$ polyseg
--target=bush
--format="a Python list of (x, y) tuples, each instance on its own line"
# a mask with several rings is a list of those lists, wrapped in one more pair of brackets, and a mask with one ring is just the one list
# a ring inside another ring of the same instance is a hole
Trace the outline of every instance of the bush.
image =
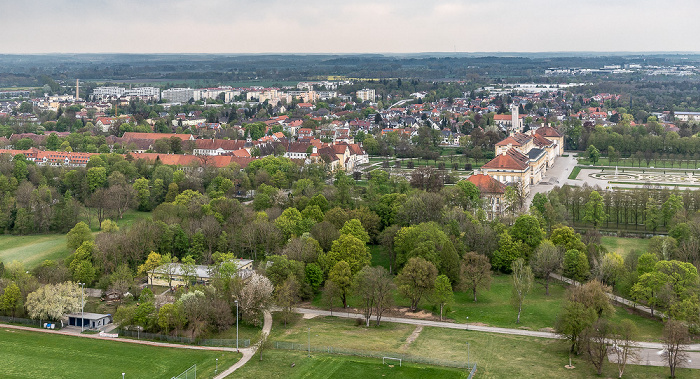
[(407, 164), (407, 168), (412, 169), (414, 169), (414, 163), (413, 161), (409, 161)]
[(471, 171), (472, 169), (472, 164), (470, 163), (466, 163), (464, 167), (465, 171)]
[(364, 326), (365, 324), (365, 320), (363, 318), (359, 318), (359, 317), (355, 319), (356, 325), (357, 326)]

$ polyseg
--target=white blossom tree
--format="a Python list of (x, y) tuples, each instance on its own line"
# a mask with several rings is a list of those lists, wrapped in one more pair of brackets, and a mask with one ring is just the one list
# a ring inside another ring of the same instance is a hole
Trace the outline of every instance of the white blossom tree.
[(240, 300), (240, 307), (243, 313), (243, 318), (254, 325), (259, 325), (261, 316), (264, 310), (268, 308), (271, 303), (274, 287), (268, 278), (258, 274), (254, 273), (250, 278), (248, 282), (242, 290)]
[(79, 286), (73, 282), (65, 282), (57, 284), (48, 284), (29, 294), (25, 305), (31, 318), (35, 319), (54, 320), (60, 320), (65, 314), (77, 312), (81, 309), (81, 292)]

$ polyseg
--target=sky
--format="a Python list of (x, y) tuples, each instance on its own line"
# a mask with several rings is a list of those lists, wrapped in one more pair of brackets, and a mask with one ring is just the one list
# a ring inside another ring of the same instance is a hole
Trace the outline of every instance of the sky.
[(444, 52), (544, 52), (577, 51), (618, 52), (700, 51), (700, 38), (694, 38), (697, 34), (696, 19), (700, 11), (700, 2), (689, 0), (466, 0), (459, 1), (429, 0), (99, 0), (5, 0), (1, 6), (0, 27), (4, 30), (0, 50), (4, 54), (44, 53), (395, 53)]

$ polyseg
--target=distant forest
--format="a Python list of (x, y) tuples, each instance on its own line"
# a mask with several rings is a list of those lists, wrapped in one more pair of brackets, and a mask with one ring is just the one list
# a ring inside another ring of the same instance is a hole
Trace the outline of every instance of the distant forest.
[[(73, 81), (77, 78), (84, 80), (106, 80), (118, 82), (144, 80), (166, 80), (174, 83), (195, 81), (222, 84), (244, 81), (295, 81), (317, 79), (331, 75), (361, 78), (412, 78), (424, 80), (466, 80), (474, 82), (519, 81), (555, 82), (568, 81), (599, 81), (609, 79), (624, 82), (650, 79), (629, 75), (610, 78), (595, 76), (567, 77), (544, 77), (544, 70), (553, 67), (599, 68), (606, 65), (641, 64), (658, 66), (680, 64), (687, 65), (700, 64), (700, 55), (665, 55), (595, 56), (591, 54), (566, 56), (537, 54), (523, 54), (519, 56), (475, 56), (471, 54), (457, 54), (451, 57), (437, 54), (393, 55), (368, 54), (362, 55), (227, 55), (163, 54), (159, 55), (113, 54), (9, 55), (0, 55), (0, 87), (45, 85), (45, 77), (58, 81)], [(684, 82), (696, 82), (700, 80), (684, 78)], [(654, 77), (655, 81), (668, 79)]]

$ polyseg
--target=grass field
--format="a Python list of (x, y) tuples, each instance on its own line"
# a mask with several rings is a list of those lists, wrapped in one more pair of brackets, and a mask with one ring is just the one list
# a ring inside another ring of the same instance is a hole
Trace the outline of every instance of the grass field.
[[(512, 288), (510, 276), (506, 275), (498, 275), (493, 277), (490, 290), (477, 292), (477, 302), (473, 302), (473, 295), (469, 292), (455, 292), (455, 302), (445, 316), (461, 323), (465, 323), (468, 315), (470, 324), (474, 323), (507, 328), (519, 328), (533, 330), (551, 330), (554, 326), (556, 318), (561, 309), (564, 302), (566, 289), (563, 285), (554, 281), (550, 282), (550, 295), (546, 297), (543, 285), (536, 283), (526, 298), (522, 311), (520, 324), (516, 323), (516, 312), (510, 303)], [(632, 313), (621, 307), (615, 307), (616, 313), (611, 319), (616, 322), (625, 319), (629, 319), (637, 325), (642, 339), (653, 341), (658, 340), (661, 336), (663, 326), (661, 322)], [(425, 310), (432, 310), (431, 306), (425, 302)]]
[[(354, 320), (331, 317), (319, 317), (310, 319), (297, 319), (286, 328), (275, 323), (271, 337), (271, 341), (285, 341), (306, 345), (310, 327), (311, 346), (333, 347), (419, 356), (438, 360), (467, 362), (467, 341), (469, 345), (469, 362), (477, 362), (478, 378), (561, 378), (586, 378), (596, 376), (593, 367), (580, 356), (573, 356), (573, 363), (577, 368), (571, 372), (563, 367), (568, 361), (568, 345), (567, 341), (529, 337), (428, 327), (423, 328), (414, 343), (406, 344), (406, 339), (416, 328), (411, 325), (384, 323), (379, 327), (356, 326)], [(256, 359), (250, 362), (238, 374), (243, 378), (261, 377), (267, 369), (273, 377), (308, 378), (327, 378), (326, 372), (334, 372), (337, 363), (324, 365), (316, 371), (306, 369), (307, 365), (313, 368), (319, 367), (316, 361), (326, 356), (313, 353), (311, 359), (307, 358), (305, 352), (274, 350), (267, 352), (262, 363)], [(669, 369), (660, 367), (642, 367), (629, 365), (625, 377), (666, 378)], [(607, 362), (603, 377), (616, 377), (616, 367)], [(691, 378), (696, 372), (685, 370), (679, 373), (679, 378)], [(368, 377), (382, 377), (369, 371), (361, 371)], [(339, 360), (356, 360), (359, 358), (335, 356)], [(442, 377), (451, 377), (446, 373), (441, 373)], [(289, 366), (295, 362), (295, 369)]]
[[(41, 234), (37, 235), (18, 236), (10, 235), (0, 235), (0, 260), (6, 264), (16, 260), (22, 262), (28, 270), (38, 265), (45, 260), (59, 260), (65, 258), (71, 253), (66, 246), (66, 238), (65, 234)], [(133, 210), (125, 212), (122, 219), (115, 220), (120, 228), (129, 227), (136, 221), (151, 217), (151, 212), (140, 212)], [(99, 229), (94, 221), (93, 231), (98, 233)]]
[(0, 260), (6, 264), (16, 260), (24, 263), (25, 267), (29, 269), (36, 266), (45, 260), (49, 259), (54, 260), (62, 259), (69, 255), (70, 251), (66, 246), (66, 237), (62, 234), (46, 234), (42, 235), (17, 236), (7, 235), (0, 235)]
[(617, 237), (605, 236), (600, 238), (602, 244), (609, 252), (617, 252), (624, 258), (632, 251), (643, 252), (647, 251), (650, 240), (641, 238), (627, 238)]
[(403, 363), (401, 367), (396, 363), (392, 362), (393, 368), (388, 364), (384, 365), (380, 359), (321, 354), (314, 354), (309, 359), (305, 353), (295, 351), (271, 350), (263, 354), (263, 358), (261, 362), (257, 355), (234, 374), (236, 378), (249, 378), (253, 379), (266, 378), (331, 378), (335, 379), (374, 378), (405, 378), (409, 379), (436, 378), (465, 378), (469, 375), (464, 370)]
[(0, 360), (4, 363), (0, 364), (0, 377), (27, 378), (120, 378), (122, 372), (126, 373), (126, 378), (170, 378), (178, 375), (192, 365), (197, 363), (197, 378), (213, 378), (217, 357), (219, 361), (219, 368), (232, 366), (242, 355), (236, 353), (155, 347), (118, 342), (6, 329), (0, 328)]

